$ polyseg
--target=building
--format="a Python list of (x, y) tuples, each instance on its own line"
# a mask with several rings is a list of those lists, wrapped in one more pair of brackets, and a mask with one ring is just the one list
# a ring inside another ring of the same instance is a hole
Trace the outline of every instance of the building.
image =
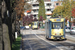
[(54, 1), (54, 5), (55, 9), (57, 6), (61, 6), (63, 4), (59, 1)]
[(54, 2), (50, 2), (46, 1), (45, 3), (44, 1), (45, 9), (46, 18), (50, 18), (54, 9)]
[[(56, 2), (52, 2), (49, 0), (44, 0), (45, 10), (46, 18), (50, 18), (55, 7), (59, 5), (60, 5), (59, 2), (54, 1)], [(37, 18), (38, 20), (38, 16), (39, 6), (39, 2), (36, 0), (28, 0), (28, 3), (32, 5), (32, 12), (31, 10), (30, 14), (33, 14), (33, 18)], [(26, 13), (25, 12), (25, 14), (26, 14)]]

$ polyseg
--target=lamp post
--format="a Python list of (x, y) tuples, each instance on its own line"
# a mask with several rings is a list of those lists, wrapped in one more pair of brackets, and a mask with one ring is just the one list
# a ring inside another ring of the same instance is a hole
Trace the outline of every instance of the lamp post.
[[(71, 0), (69, 0), (70, 2), (70, 13), (71, 11)], [(70, 22), (71, 20), (71, 12), (70, 14)], [(71, 22), (70, 25), (71, 27)]]

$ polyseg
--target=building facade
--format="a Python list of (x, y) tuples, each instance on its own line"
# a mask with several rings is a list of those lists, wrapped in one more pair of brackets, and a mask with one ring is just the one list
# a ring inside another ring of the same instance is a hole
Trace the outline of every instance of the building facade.
[[(46, 17), (46, 18), (50, 18), (52, 14), (55, 7), (61, 4), (58, 3), (60, 2), (52, 2), (49, 0), (44, 0), (45, 11)], [(38, 19), (38, 15), (39, 7), (39, 2), (36, 0), (28, 0), (28, 3), (32, 5), (32, 11), (29, 13), (33, 15), (33, 19), (36, 18)], [(25, 12), (25, 14), (26, 14), (26, 13)]]

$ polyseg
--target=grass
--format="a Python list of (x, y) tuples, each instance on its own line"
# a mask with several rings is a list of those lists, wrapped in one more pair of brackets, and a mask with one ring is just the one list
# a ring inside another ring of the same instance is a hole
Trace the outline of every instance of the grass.
[(18, 37), (14, 43), (12, 45), (12, 49), (10, 50), (20, 50), (21, 40), (21, 35), (19, 36)]

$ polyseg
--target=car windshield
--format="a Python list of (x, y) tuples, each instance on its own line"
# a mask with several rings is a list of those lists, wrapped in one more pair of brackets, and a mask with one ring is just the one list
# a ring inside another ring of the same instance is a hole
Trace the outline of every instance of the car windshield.
[(66, 27), (66, 29), (70, 29), (70, 27)]
[(52, 29), (63, 29), (63, 22), (53, 22), (52, 25)]
[(75, 30), (75, 27), (71, 28), (74, 30)]

